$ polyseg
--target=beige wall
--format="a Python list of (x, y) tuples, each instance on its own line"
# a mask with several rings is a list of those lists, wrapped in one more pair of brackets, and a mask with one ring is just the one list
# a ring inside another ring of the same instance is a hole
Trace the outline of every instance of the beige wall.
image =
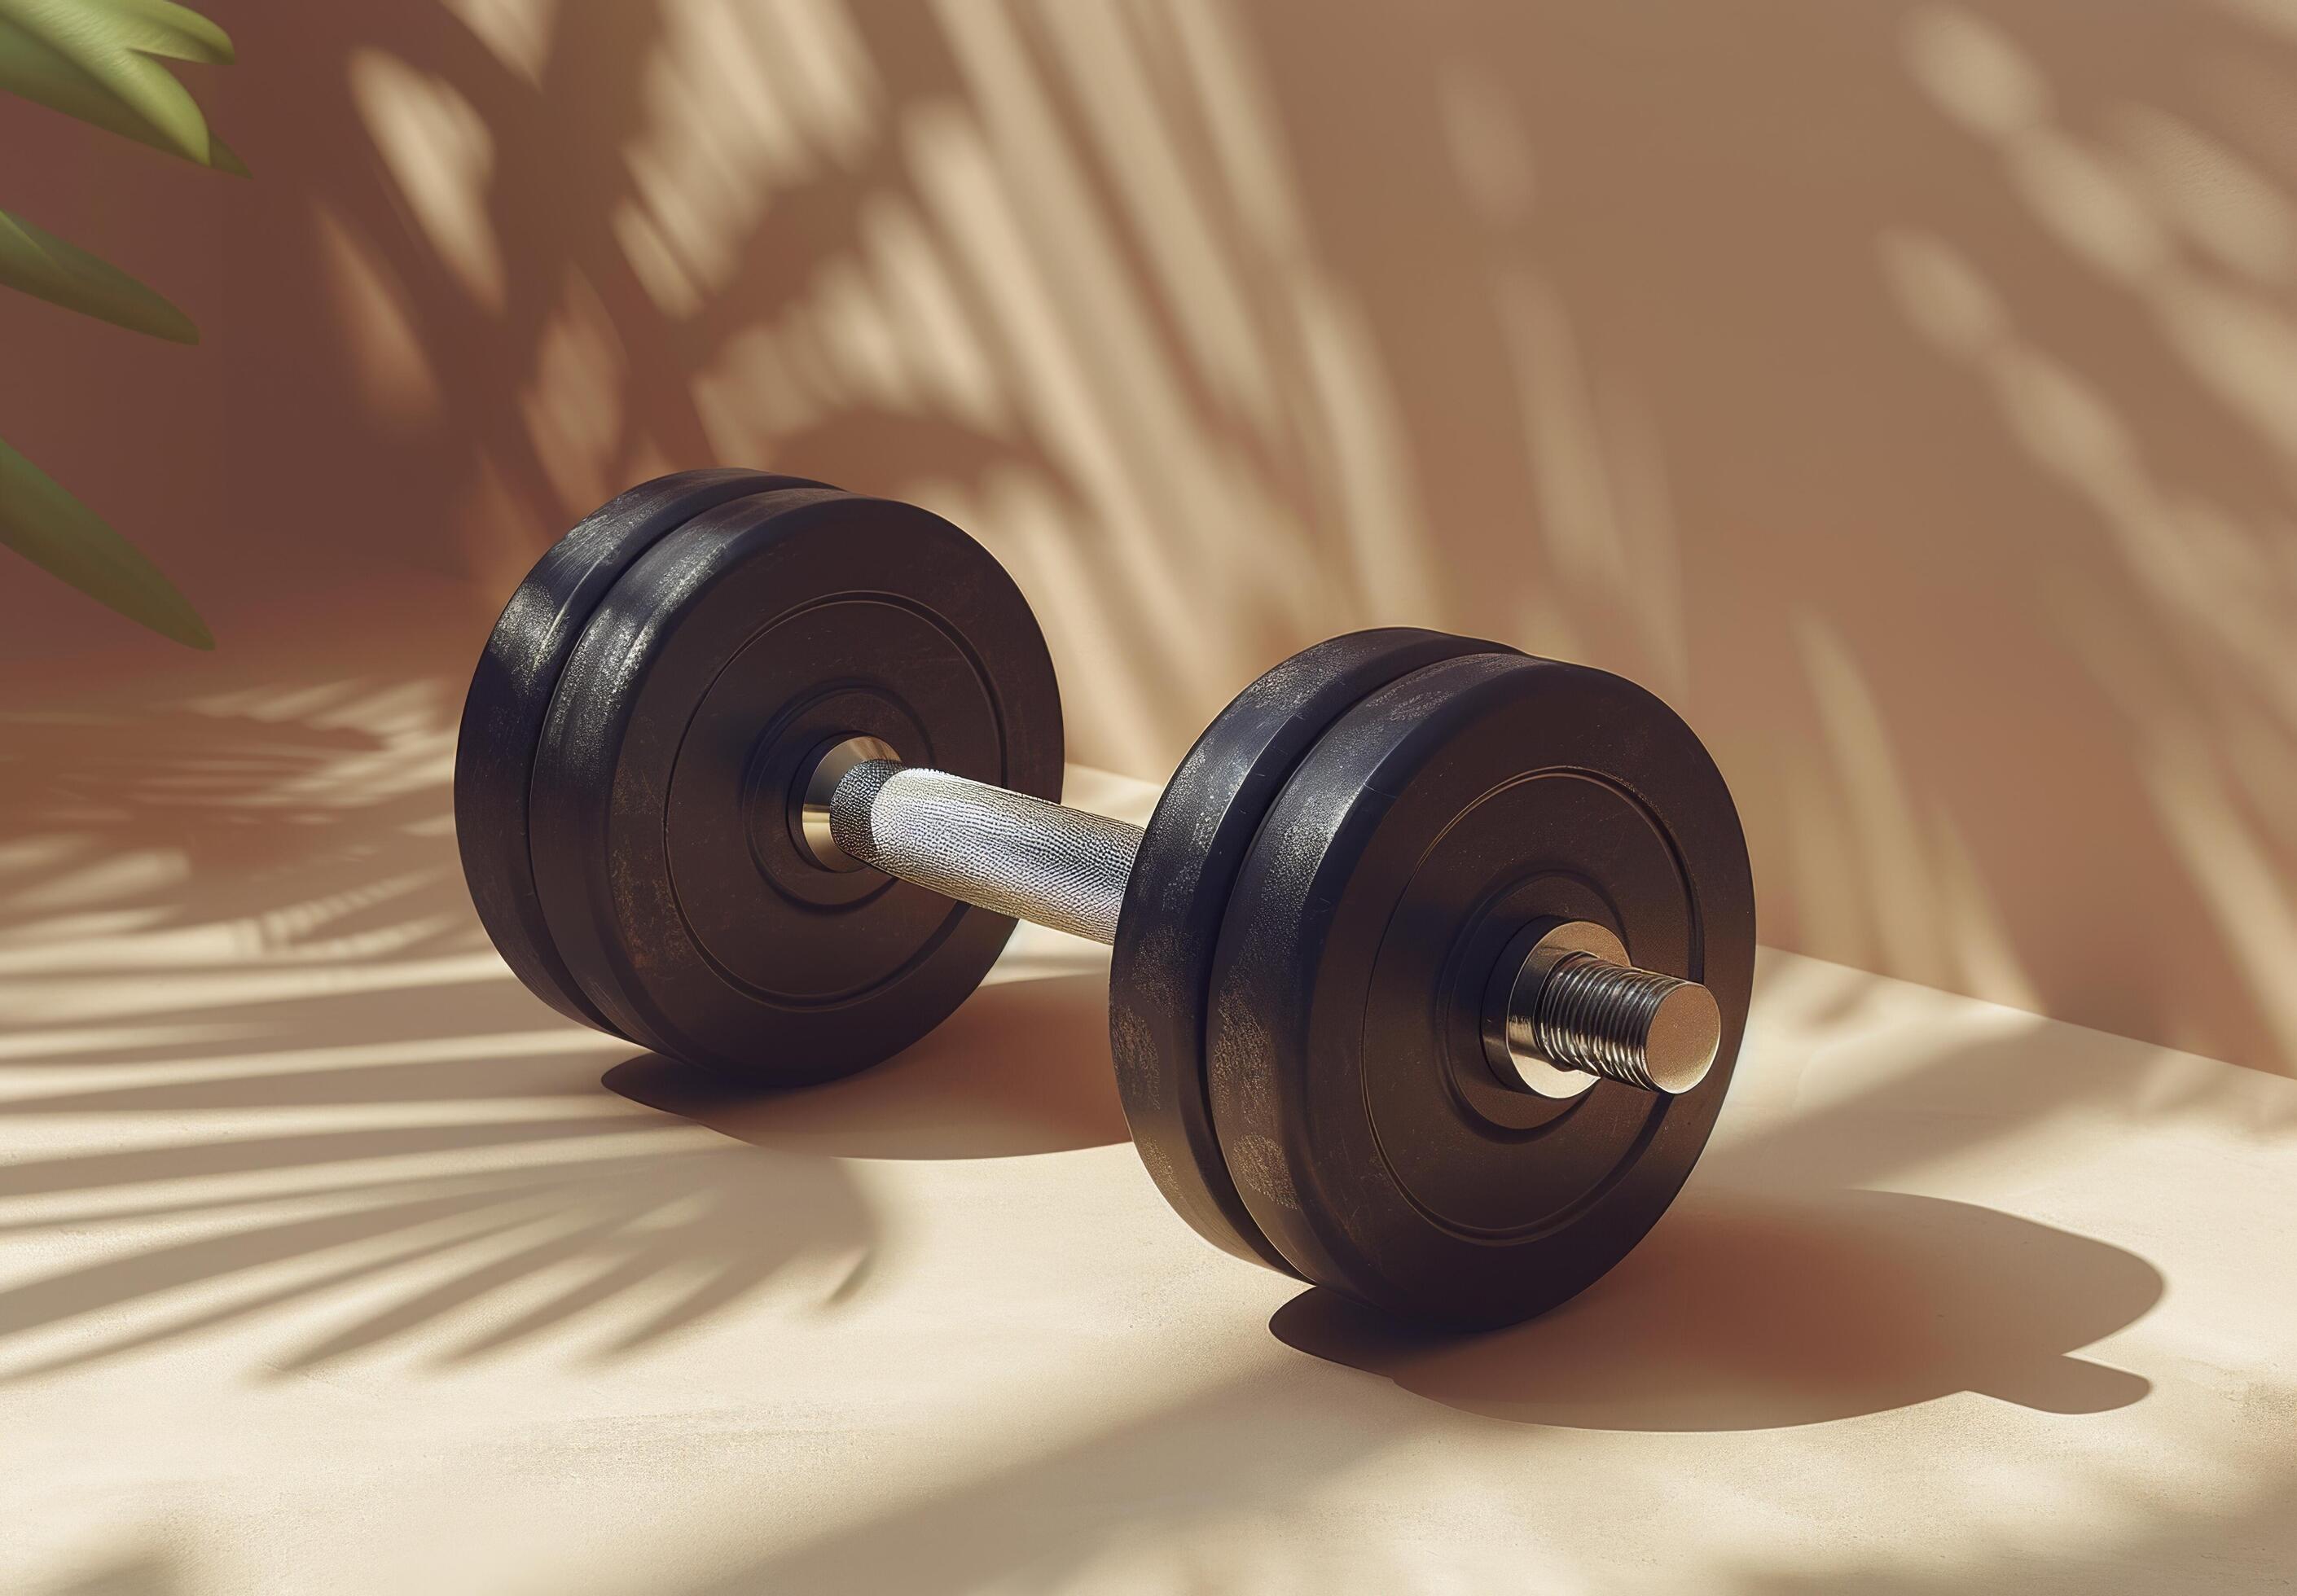
[[(8, 202), (155, 281), (202, 322), (204, 350), (152, 345), (26, 301), (0, 304), (0, 429), (162, 559), (223, 635), (324, 616), (350, 592), (462, 586), (474, 627), (556, 529), (629, 481), (676, 464), (764, 463), (935, 504), (994, 547), (1039, 605), (1063, 672), (1078, 758), (1157, 775), (1249, 674), (1325, 632), (1380, 621), (1443, 624), (1634, 674), (1672, 699), (1717, 748), (1749, 823), (1769, 942), (2272, 1069), (2297, 1061), (2297, 0), (1552, 4), (841, 4), (836, 0), (212, 2), (243, 62), (196, 81), (257, 180), (234, 185), (19, 106), (1, 116)], [(0, 593), (0, 665), (22, 681), (122, 640), (121, 627), (12, 570)]]

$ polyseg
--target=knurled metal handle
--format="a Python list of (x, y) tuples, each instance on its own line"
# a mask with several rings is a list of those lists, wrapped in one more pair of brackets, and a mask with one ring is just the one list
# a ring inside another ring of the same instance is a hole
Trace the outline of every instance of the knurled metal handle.
[(1137, 826), (941, 771), (874, 759), (856, 764), (837, 781), (828, 803), (830, 832), (836, 846), (852, 858), (949, 897), (1107, 944), (1113, 943), (1124, 890), (1144, 834)]

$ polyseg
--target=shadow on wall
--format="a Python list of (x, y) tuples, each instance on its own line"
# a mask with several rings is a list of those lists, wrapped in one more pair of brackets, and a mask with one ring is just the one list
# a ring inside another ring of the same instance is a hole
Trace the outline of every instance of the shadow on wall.
[[(469, 580), (475, 617), (569, 519), (636, 477), (712, 459), (777, 465), (943, 507), (1010, 563), (1045, 616), (1087, 762), (1158, 775), (1238, 684), (1317, 635), (1376, 621), (1432, 621), (1631, 672), (1676, 701), (1717, 750), (1747, 816), (1770, 939), (1803, 950), (2268, 1068), (2297, 1062), (2297, 805), (2296, 620), (2297, 21), (2267, 1), (1766, 8), (1165, 4), (898, 8), (691, 0), (613, 6), (218, 4), (250, 64), (202, 86), (261, 176), (252, 185), (150, 185), (138, 158), (78, 142), (33, 183), (28, 211), (136, 266), (162, 235), (214, 347), (193, 360), (12, 304), (25, 364), (64, 374), (55, 395), (0, 413), (23, 446), (150, 540), (226, 626), (348, 572), (418, 567)], [(62, 626), (22, 597), (24, 659)]]

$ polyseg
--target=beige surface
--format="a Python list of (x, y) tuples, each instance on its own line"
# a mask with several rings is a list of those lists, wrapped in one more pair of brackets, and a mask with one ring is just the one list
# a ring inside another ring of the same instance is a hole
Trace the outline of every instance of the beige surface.
[[(195, 78), (256, 181), (211, 179), (30, 108), (0, 103), (7, 202), (176, 294), (208, 334), (188, 351), (0, 299), (10, 367), (0, 430), (149, 545), (215, 620), (226, 644), (349, 581), (448, 574), (489, 614), (545, 542), (610, 492), (669, 465), (767, 464), (943, 507), (1008, 560), (1047, 621), (1085, 761), (1156, 779), (1248, 676), (1327, 632), (1386, 621), (1445, 626), (1629, 672), (1678, 703), (1714, 746), (1748, 819), (1767, 939), (1779, 945), (2286, 1074), (2297, 1070), (2297, 13), (2290, 0), (1033, 0), (855, 4), (850, 0), (211, 0), (243, 63)], [(0, 664), (19, 671), (114, 643), (93, 613), (24, 574), (0, 576)]]
[[(509, 981), (477, 932), (455, 875), (444, 787), (457, 684), (356, 670), (323, 682), (306, 666), (294, 687), (161, 688), (9, 716), (0, 941), (0, 1589), (81, 1592), (1404, 1591), (2240, 1590), (2284, 1587), (2297, 1568), (2297, 1296), (2287, 1216), (2297, 1210), (2297, 1083), (1788, 955), (1766, 955), (1741, 1076), (1708, 1159), (1647, 1245), (1577, 1303), (1534, 1325), (1470, 1343), (1412, 1342), (1204, 1246), (1165, 1210), (1126, 1144), (1108, 1078), (1098, 949), (1025, 931), (990, 986), (927, 1044), (869, 1076), (797, 1097), (744, 1098), (561, 1023)], [(1138, 813), (1146, 788), (1081, 774), (1074, 795)]]

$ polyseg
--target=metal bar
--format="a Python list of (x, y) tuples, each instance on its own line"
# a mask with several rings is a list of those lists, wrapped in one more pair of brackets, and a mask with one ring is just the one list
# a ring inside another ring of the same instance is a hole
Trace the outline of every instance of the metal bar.
[(830, 831), (837, 847), (855, 860), (942, 894), (1000, 913), (1041, 924), (1106, 944), (1113, 942), (1124, 889), (1144, 833), (1136, 826), (940, 771), (873, 759), (856, 764), (838, 779), (828, 805)]

